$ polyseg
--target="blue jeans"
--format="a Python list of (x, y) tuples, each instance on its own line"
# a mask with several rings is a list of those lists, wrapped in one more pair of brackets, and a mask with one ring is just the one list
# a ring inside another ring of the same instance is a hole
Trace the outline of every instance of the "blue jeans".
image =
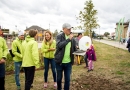
[(22, 61), (18, 62), (14, 62), (15, 70), (15, 81), (17, 86), (20, 86), (20, 81), (19, 77), (21, 65), (22, 65)]
[(61, 64), (56, 64), (57, 74), (57, 90), (62, 90), (62, 84), (61, 86), (62, 82), (62, 77), (63, 75), (62, 74), (64, 70), (64, 80), (65, 78), (64, 82), (65, 80), (64, 86), (64, 90), (69, 90), (70, 84), (70, 77), (72, 68), (72, 64), (70, 63), (63, 63), (60, 65)]
[(44, 74), (44, 81), (47, 82), (48, 74), (49, 66), (49, 62), (51, 64), (51, 68), (53, 75), (54, 82), (56, 82), (56, 68), (54, 59), (45, 58), (44, 56), (44, 65), (45, 69)]

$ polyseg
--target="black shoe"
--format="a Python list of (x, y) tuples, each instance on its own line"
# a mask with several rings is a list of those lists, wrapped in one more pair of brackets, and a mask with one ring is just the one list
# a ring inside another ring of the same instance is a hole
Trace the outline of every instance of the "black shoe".
[(90, 70), (93, 71), (93, 69)]
[(86, 72), (90, 72), (92, 70), (89, 70)]
[(32, 84), (30, 88), (33, 88), (33, 86)]

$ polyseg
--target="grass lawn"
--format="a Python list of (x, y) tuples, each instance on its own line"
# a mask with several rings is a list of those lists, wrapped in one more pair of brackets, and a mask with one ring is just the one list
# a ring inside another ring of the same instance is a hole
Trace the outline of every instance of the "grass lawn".
[[(85, 63), (80, 64), (82, 65), (76, 66), (78, 65), (73, 65), (73, 68), (71, 78), (71, 85), (70, 89), (73, 90), (130, 90), (130, 53), (126, 50), (120, 49), (104, 44), (95, 41), (94, 44), (94, 45), (96, 52), (97, 57), (97, 61), (94, 62), (94, 71), (88, 72), (87, 73), (87, 69), (83, 68), (85, 65)], [(43, 85), (44, 81), (43, 76), (44, 70), (38, 70), (35, 72), (35, 76), (32, 90), (44, 90)], [(12, 75), (6, 75), (5, 85), (6, 89), (7, 90), (15, 90), (16, 87), (14, 79), (14, 74), (10, 74)], [(49, 86), (46, 90), (54, 90), (53, 84), (53, 80), (51, 70), (49, 70), (48, 82)], [(21, 73), (20, 76), (22, 90), (24, 90), (24, 73)], [(64, 80), (63, 81), (64, 83)]]

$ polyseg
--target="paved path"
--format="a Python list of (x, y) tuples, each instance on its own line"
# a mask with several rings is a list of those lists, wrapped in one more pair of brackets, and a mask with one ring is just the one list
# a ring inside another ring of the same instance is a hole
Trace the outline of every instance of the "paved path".
[[(11, 46), (12, 42), (8, 41), (7, 40), (7, 45), (10, 50), (11, 48)], [(41, 48), (42, 43), (38, 43), (38, 48)]]
[[(116, 48), (121, 48), (125, 50), (128, 50), (126, 47), (125, 43), (122, 44), (116, 41), (103, 40), (101, 40), (93, 39), (96, 41), (107, 44), (113, 46), (118, 47)], [(38, 48), (41, 48), (42, 43), (38, 43)]]
[(99, 40), (93, 39), (96, 41), (107, 44), (113, 46), (118, 47), (116, 48), (121, 48), (125, 50), (129, 50), (126, 48), (126, 44), (124, 43), (122, 44), (116, 41), (103, 40)]
[[(118, 47), (116, 48), (121, 48), (125, 50), (129, 50), (126, 48), (126, 44), (124, 43), (122, 44), (118, 42), (114, 41), (105, 40), (101, 40), (93, 39), (96, 41), (107, 44), (113, 46)], [(42, 43), (38, 43), (38, 48), (41, 48)], [(8, 41), (7, 43), (9, 47), (9, 49), (11, 45)]]

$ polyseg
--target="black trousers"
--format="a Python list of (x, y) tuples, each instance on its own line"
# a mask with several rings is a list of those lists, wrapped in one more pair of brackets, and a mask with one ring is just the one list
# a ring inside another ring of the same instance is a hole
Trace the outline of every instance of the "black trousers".
[(86, 66), (87, 68), (88, 66), (88, 64), (87, 55), (85, 55), (84, 58)]
[(5, 77), (0, 77), (0, 90), (5, 90)]
[(34, 79), (35, 70), (35, 66), (31, 66), (33, 67), (24, 67), (25, 75), (25, 90), (30, 90), (32, 84)]

